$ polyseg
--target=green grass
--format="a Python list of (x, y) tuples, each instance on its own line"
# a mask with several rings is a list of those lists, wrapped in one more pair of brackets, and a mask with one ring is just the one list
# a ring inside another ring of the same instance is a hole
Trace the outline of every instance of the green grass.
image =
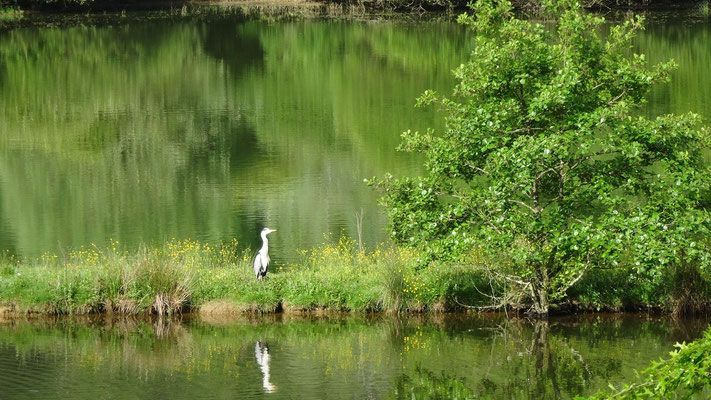
[[(252, 270), (252, 251), (240, 248), (236, 241), (215, 245), (186, 240), (171, 240), (158, 247), (143, 247), (130, 251), (121, 250), (117, 241), (104, 248), (93, 246), (57, 255), (48, 253), (37, 259), (22, 260), (7, 254), (0, 254), (0, 311), (55, 314), (119, 313), (133, 314), (142, 313), (170, 314), (179, 312), (198, 311), (210, 314), (283, 311), (288, 312), (316, 311), (357, 312), (417, 312), (462, 310), (469, 306), (487, 306), (489, 299), (484, 293), (492, 293), (488, 275), (477, 267), (476, 256), (461, 264), (443, 264), (435, 262), (422, 267), (416, 250), (384, 244), (371, 251), (361, 252), (354, 240), (344, 237), (301, 252), (299, 260), (291, 265), (272, 266), (264, 283), (257, 281)], [(611, 270), (593, 269), (568, 292), (561, 305), (571, 304), (580, 311), (659, 309), (675, 314), (696, 313), (708, 310), (711, 296), (711, 280), (692, 266), (673, 268), (657, 281), (637, 275), (631, 267)]]
[(78, 314), (108, 312), (129, 313), (149, 312), (163, 314), (198, 310), (203, 307), (210, 312), (339, 311), (357, 311), (364, 312), (443, 311), (457, 308), (459, 302), (484, 301), (473, 288), (473, 283), (483, 282), (473, 267), (451, 267), (446, 270), (435, 264), (418, 270), (415, 251), (384, 245), (370, 252), (360, 252), (354, 240), (343, 238), (336, 243), (325, 243), (313, 249), (302, 252), (300, 261), (292, 265), (274, 266), (264, 282), (257, 282), (252, 271), (252, 251), (239, 249), (236, 241), (215, 246), (188, 240), (170, 241), (157, 248), (142, 247), (134, 251), (120, 251), (115, 241), (106, 248), (91, 247), (72, 251), (62, 256), (46, 254), (36, 260), (19, 260), (6, 254), (0, 261), (0, 305), (16, 312), (32, 312), (62, 314)]

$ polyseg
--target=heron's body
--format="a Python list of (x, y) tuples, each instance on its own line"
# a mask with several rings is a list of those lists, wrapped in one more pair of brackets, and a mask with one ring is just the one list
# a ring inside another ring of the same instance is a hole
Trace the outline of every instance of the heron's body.
[(264, 228), (261, 233), (263, 244), (261, 248), (255, 257), (254, 262), (254, 271), (257, 278), (260, 281), (266, 276), (268, 268), (270, 262), (270, 258), (268, 254), (268, 242), (267, 235), (270, 233), (275, 231), (268, 228)]

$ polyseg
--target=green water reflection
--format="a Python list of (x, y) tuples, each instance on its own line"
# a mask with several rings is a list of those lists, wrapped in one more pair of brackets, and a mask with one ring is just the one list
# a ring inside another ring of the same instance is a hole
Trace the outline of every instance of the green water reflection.
[(467, 49), (465, 31), (454, 25), (343, 22), (339, 21), (270, 23), (224, 18), (213, 21), (185, 22), (136, 21), (122, 26), (86, 26), (62, 28), (29, 28), (0, 33), (0, 185), (0, 246), (31, 257), (56, 248), (105, 243), (112, 236), (130, 247), (142, 241), (157, 242), (173, 237), (214, 241), (235, 238), (252, 245), (263, 225), (279, 228), (280, 236), (273, 241), (276, 256), (322, 242), (324, 233), (346, 231), (355, 235), (354, 212), (365, 209), (366, 240), (373, 243), (382, 239), (383, 218), (375, 208), (377, 195), (364, 185), (363, 179), (388, 171), (411, 171), (416, 168), (414, 159), (394, 153), (402, 129), (436, 125), (433, 112), (414, 111), (414, 99), (426, 87), (446, 89), (452, 86), (451, 70)]
[[(297, 249), (319, 244), (327, 232), (356, 234), (355, 212), (364, 209), (364, 239), (371, 245), (384, 239), (385, 220), (377, 205), (377, 196), (362, 180), (389, 171), (400, 174), (417, 172), (420, 160), (394, 151), (403, 130), (443, 126), (433, 110), (414, 109), (414, 100), (426, 87), (448, 93), (455, 82), (450, 71), (467, 57), (471, 44), (466, 31), (452, 22), (433, 22), (309, 20), (281, 22), (249, 21), (236, 17), (172, 20), (128, 18), (114, 24), (24, 28), (0, 32), (0, 247), (26, 257), (61, 248), (106, 244), (112, 237), (131, 249), (141, 242), (157, 243), (172, 237), (214, 241), (236, 238), (254, 247), (258, 232), (265, 224), (279, 230), (272, 242), (275, 261), (281, 263), (294, 259)], [(649, 113), (696, 110), (709, 117), (711, 77), (711, 24), (706, 20), (668, 17), (652, 22), (634, 47), (655, 61), (674, 57), (681, 65), (670, 86), (655, 91), (649, 105)]]
[(304, 318), (279, 315), (249, 319), (186, 319), (182, 321), (140, 320), (120, 318), (80, 319), (0, 320), (0, 382), (4, 399), (27, 398), (239, 398), (266, 395), (276, 398), (362, 399), (367, 398), (476, 398), (566, 398), (603, 389), (609, 383), (634, 378), (634, 371), (667, 354), (674, 342), (698, 338), (705, 326), (704, 320), (677, 322), (640, 316), (592, 316), (545, 321), (507, 320), (500, 316), (439, 316), (400, 319), (384, 317)]

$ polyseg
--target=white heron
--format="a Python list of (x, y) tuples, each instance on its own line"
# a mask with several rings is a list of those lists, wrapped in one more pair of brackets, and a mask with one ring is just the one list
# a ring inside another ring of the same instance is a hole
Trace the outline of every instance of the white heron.
[(254, 271), (258, 280), (262, 281), (262, 280), (266, 275), (270, 260), (268, 253), (268, 242), (267, 235), (271, 233), (277, 231), (265, 227), (261, 232), (261, 236), (263, 243), (261, 248), (255, 257), (254, 262)]

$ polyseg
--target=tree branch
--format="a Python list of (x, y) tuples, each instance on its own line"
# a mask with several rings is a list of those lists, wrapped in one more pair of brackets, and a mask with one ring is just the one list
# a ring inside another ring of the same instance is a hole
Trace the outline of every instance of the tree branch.
[(504, 134), (511, 135), (520, 133), (525, 132), (529, 132), (542, 131), (545, 129), (543, 128), (539, 128), (528, 127), (524, 128), (521, 128), (510, 131), (507, 131), (503, 132)]
[(468, 162), (465, 164), (470, 168), (475, 170), (485, 175), (491, 175), (487, 171)]
[(569, 284), (557, 292), (556, 291), (556, 295), (561, 295), (564, 293), (571, 287), (579, 280), (581, 279), (584, 274), (588, 269), (590, 266), (590, 253), (588, 253), (587, 256), (586, 263), (585, 267), (581, 270), (577, 277), (572, 280)]
[(621, 98), (627, 93), (629, 89), (624, 89), (620, 94), (609, 101), (608, 102), (607, 104), (610, 105), (614, 104), (615, 102)]
[(490, 221), (490, 220), (484, 213), (478, 210), (477, 209), (477, 213), (483, 221), (493, 229), (500, 235), (503, 233)]
[(562, 170), (561, 172), (563, 176), (567, 175), (570, 172), (576, 168), (581, 165), (586, 161), (592, 158), (601, 156), (606, 155), (621, 153), (621, 150), (614, 150), (610, 151), (602, 151), (582, 157), (571, 166), (569, 166), (568, 170), (564, 172)]
[(558, 170), (554, 167), (550, 167), (540, 173), (539, 174), (535, 179), (536, 181), (540, 180), (543, 176), (550, 172), (554, 172), (558, 173)]
[(493, 273), (501, 278), (518, 284), (524, 286), (524, 288), (531, 285), (531, 282), (525, 282), (508, 275), (505, 275), (495, 270), (492, 270)]
[(538, 212), (535, 209), (524, 202), (519, 200), (515, 200), (509, 199), (506, 201), (513, 203), (521, 205), (528, 209), (532, 212), (534, 213)]

